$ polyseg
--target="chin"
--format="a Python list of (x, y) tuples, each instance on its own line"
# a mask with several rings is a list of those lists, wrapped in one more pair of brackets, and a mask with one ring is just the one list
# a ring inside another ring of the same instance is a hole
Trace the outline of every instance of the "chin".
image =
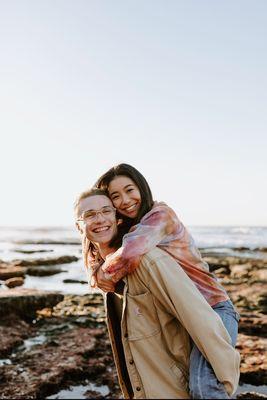
[(129, 218), (133, 219), (137, 217), (138, 213), (138, 212), (133, 213), (135, 214), (127, 215), (128, 219)]
[(110, 235), (108, 236), (104, 236), (96, 238), (96, 239), (94, 240), (100, 244), (104, 244), (109, 243), (112, 237)]

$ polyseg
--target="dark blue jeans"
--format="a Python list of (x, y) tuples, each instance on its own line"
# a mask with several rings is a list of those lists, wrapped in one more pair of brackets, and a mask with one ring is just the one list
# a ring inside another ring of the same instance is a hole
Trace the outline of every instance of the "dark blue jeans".
[[(194, 343), (190, 357), (189, 386), (191, 399), (228, 399), (230, 398), (225, 389), (224, 385), (220, 382), (218, 380), (211, 366), (204, 357), (195, 344)], [(231, 301), (224, 301), (213, 306), (214, 311), (220, 316), (232, 340), (233, 347), (235, 347), (238, 333), (238, 323), (240, 316), (235, 310)]]

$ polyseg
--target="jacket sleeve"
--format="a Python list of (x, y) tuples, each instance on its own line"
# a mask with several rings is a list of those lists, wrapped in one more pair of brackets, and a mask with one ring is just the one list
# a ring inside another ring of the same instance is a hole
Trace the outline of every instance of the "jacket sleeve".
[(146, 260), (147, 256), (142, 258), (141, 264), (148, 263), (148, 267), (150, 278), (145, 277), (149, 282), (149, 287), (154, 296), (174, 317), (178, 319), (185, 328), (203, 355), (211, 365), (218, 380), (223, 383), (227, 392), (231, 395), (236, 391), (239, 379), (240, 354), (231, 346), (231, 339), (222, 321), (218, 315), (207, 302), (180, 266), (170, 257), (164, 255), (151, 262)]
[(178, 231), (181, 224), (173, 210), (163, 203), (156, 203), (152, 210), (143, 217), (139, 224), (136, 225), (128, 234), (124, 235), (122, 246), (114, 253), (108, 256), (102, 266), (102, 270), (104, 271), (106, 278), (111, 280), (115, 283), (128, 274), (134, 271), (139, 265), (141, 256), (148, 252), (161, 242), (169, 239), (173, 233)]

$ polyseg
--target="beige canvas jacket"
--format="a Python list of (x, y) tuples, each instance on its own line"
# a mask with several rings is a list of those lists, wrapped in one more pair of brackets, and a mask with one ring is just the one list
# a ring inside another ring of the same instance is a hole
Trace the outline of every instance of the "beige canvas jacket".
[(121, 298), (122, 310), (121, 317), (118, 317), (118, 295), (109, 292), (106, 297), (107, 319), (111, 342), (120, 385), (125, 398), (134, 398), (138, 399), (147, 398), (153, 399), (162, 398), (184, 399), (189, 398), (188, 383), (189, 359), (191, 349), (189, 335), (212, 366), (218, 380), (224, 384), (230, 396), (236, 391), (239, 379), (239, 370), (240, 358), (239, 354), (231, 345), (231, 339), (220, 318), (209, 305), (185, 273), (170, 256), (156, 247), (142, 258), (140, 267), (124, 279), (125, 285)]

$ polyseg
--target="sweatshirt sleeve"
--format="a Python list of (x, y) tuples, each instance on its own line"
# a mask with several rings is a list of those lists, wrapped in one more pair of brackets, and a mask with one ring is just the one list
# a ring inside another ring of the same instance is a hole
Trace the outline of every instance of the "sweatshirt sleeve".
[(146, 266), (150, 276), (149, 283), (149, 287), (155, 298), (167, 308), (174, 317), (178, 319), (185, 328), (203, 355), (211, 365), (218, 380), (224, 384), (227, 392), (231, 395), (236, 391), (239, 379), (239, 374), (240, 354), (231, 346), (231, 339), (222, 321), (218, 315), (207, 302), (183, 270), (172, 258), (165, 255), (158, 257), (151, 261), (149, 254), (142, 258), (141, 264)]
[(163, 241), (168, 241), (172, 234), (178, 230), (179, 230), (180, 222), (172, 209), (163, 203), (156, 203), (152, 210), (145, 215), (140, 222), (140, 223), (133, 227), (131, 231), (123, 237), (123, 242), (121, 247), (114, 253), (108, 256), (102, 266), (102, 270), (104, 271), (106, 278), (111, 280), (115, 283), (128, 274), (134, 271), (139, 265), (141, 256), (148, 252)]

